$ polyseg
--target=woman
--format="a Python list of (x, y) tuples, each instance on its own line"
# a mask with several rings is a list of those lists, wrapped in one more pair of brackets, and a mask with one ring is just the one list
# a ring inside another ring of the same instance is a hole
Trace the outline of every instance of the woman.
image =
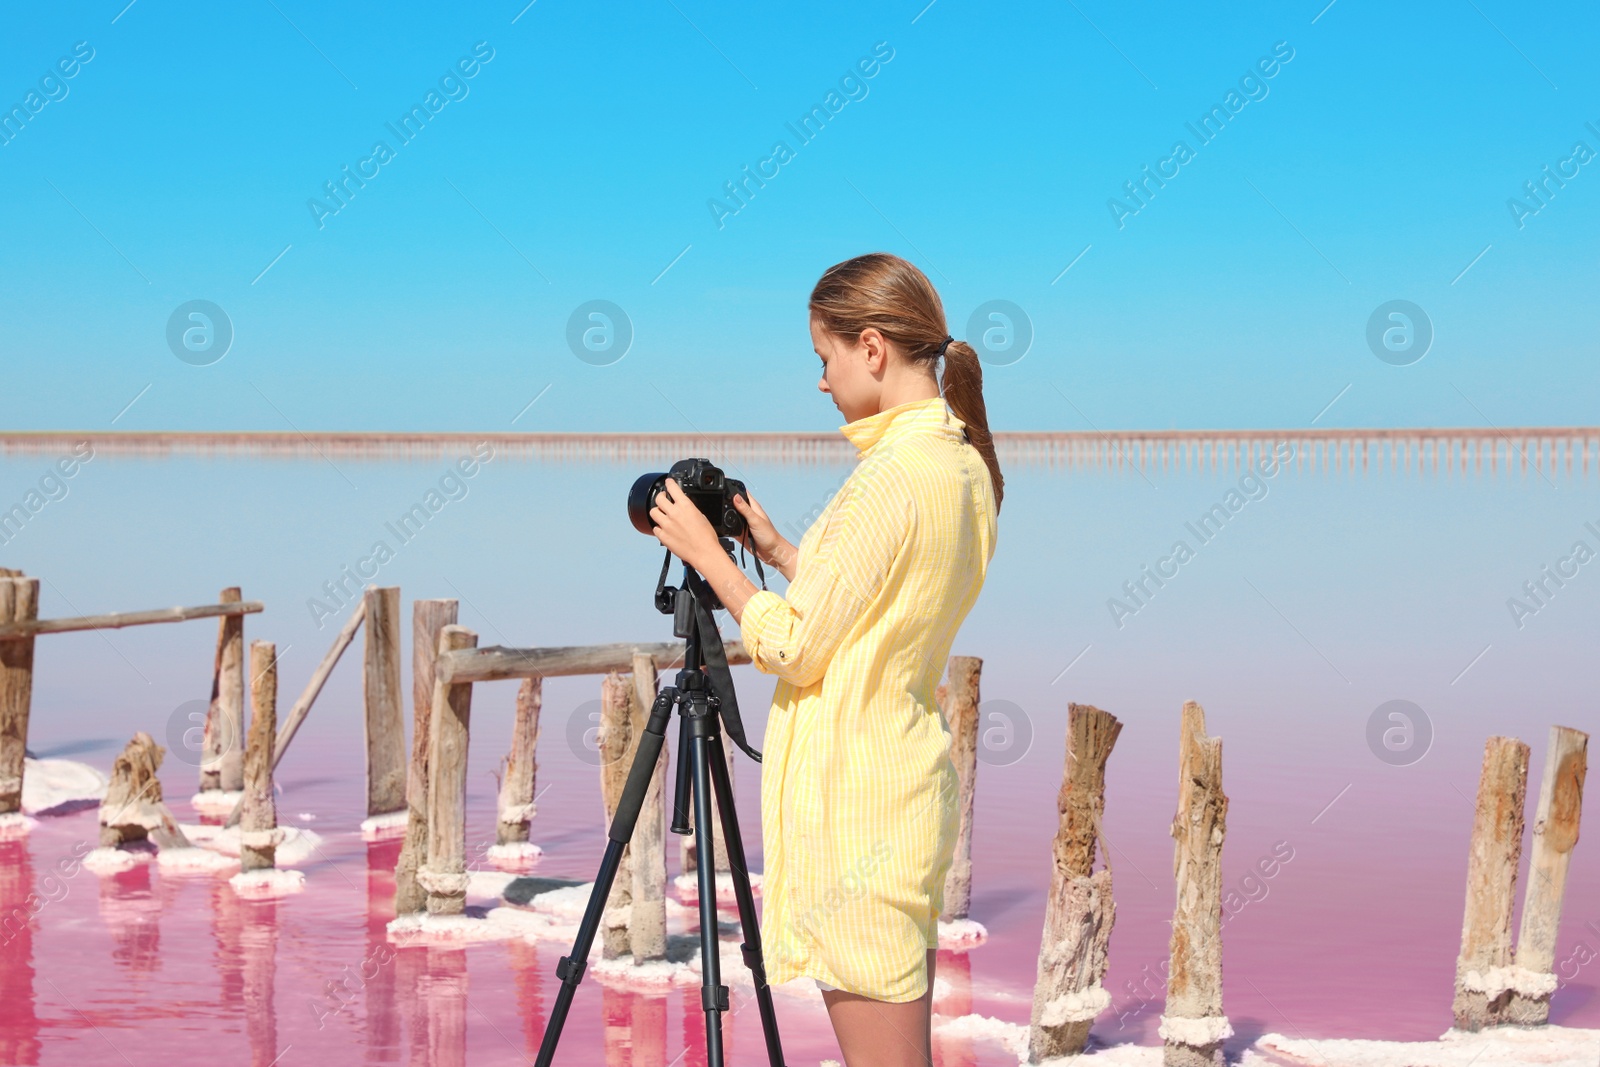
[[(748, 522), (745, 546), (791, 581), (787, 597), (756, 588), (719, 545), (708, 521), (670, 478), (651, 512), (659, 541), (704, 576), (741, 627), (743, 644), (759, 671), (779, 676), (762, 748), (763, 956), (771, 984), (809, 975), (819, 983), (847, 1065), (931, 1065), (930, 1015), (939, 916), (958, 825), (958, 777), (949, 754), (949, 730), (934, 694), (957, 631), (979, 593), (994, 546), (1003, 485), (987, 425), (980, 364), (972, 347), (947, 336), (941, 300), (922, 271), (897, 256), (874, 252), (826, 270), (810, 296), (810, 330), (823, 370), (819, 385), (847, 420), (841, 431), (858, 449), (859, 465), (795, 547), (780, 535), (759, 503), (737, 496), (735, 505)], [(946, 360), (942, 395), (935, 366)]]

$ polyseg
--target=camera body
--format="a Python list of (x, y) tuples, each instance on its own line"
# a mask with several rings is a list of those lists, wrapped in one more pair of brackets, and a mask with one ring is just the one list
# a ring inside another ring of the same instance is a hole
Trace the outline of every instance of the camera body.
[(654, 472), (641, 475), (634, 483), (628, 496), (628, 513), (633, 526), (642, 533), (654, 536), (654, 527), (649, 514), (657, 494), (663, 490), (668, 476), (677, 481), (688, 497), (704, 514), (719, 537), (741, 538), (747, 529), (745, 519), (734, 507), (732, 499), (736, 494), (748, 497), (744, 483), (736, 479), (727, 478), (721, 469), (705, 458), (691, 458), (675, 462), (668, 473)]

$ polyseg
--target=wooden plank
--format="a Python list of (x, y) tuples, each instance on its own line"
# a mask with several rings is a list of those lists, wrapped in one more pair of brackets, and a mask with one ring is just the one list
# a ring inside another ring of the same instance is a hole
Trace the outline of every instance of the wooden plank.
[[(472, 688), (471, 683), (451, 684), (436, 669), (430, 725), (427, 862), (417, 871), (418, 882), (428, 892), (427, 910), (430, 915), (458, 915), (464, 912), (468, 876), (465, 867), (465, 827), (466, 781)], [(438, 654), (474, 646), (478, 635), (459, 625), (448, 625), (440, 632)]]
[(957, 838), (950, 868), (946, 875), (942, 918), (947, 921), (967, 919), (970, 911), (972, 874), (971, 843), (978, 743), (981, 657), (950, 656), (947, 667), (948, 684), (939, 685), (936, 696), (951, 732), (950, 755), (958, 773), (959, 795), (957, 806), (959, 817)]
[(536, 813), (537, 747), (540, 726), (539, 717), (542, 704), (542, 678), (522, 679), (516, 698), (513, 737), (509, 753), (504, 763), (497, 801), (497, 845), (523, 844), (529, 840), (530, 823)]
[[(243, 615), (227, 615), (220, 619), (214, 668), (213, 689), (204, 726), (199, 789), (203, 791), (237, 792), (243, 788), (243, 750), (245, 740)], [(220, 591), (220, 603), (240, 603), (242, 599), (240, 587), (230, 587)]]
[(1180, 748), (1178, 808), (1170, 831), (1175, 840), (1174, 869), (1177, 891), (1171, 939), (1166, 1007), (1158, 1031), (1164, 1042), (1164, 1067), (1223, 1067), (1222, 1042), (1233, 1033), (1223, 1012), (1222, 991), (1221, 893), (1222, 885), (1221, 853), (1225, 836), (1228, 799), (1222, 789), (1222, 738), (1206, 736), (1203, 708), (1191, 700), (1183, 706)]
[(428, 851), (429, 760), (433, 691), (440, 634), (446, 626), (457, 623), (458, 603), (451, 599), (427, 599), (413, 601), (413, 721), (412, 750), (406, 790), (408, 818), (405, 836), (397, 863), (395, 906), (397, 915), (416, 913), (426, 909), (427, 894), (417, 880), (417, 871), (426, 862)]
[(400, 587), (367, 588), (364, 598), (366, 620), (363, 683), (366, 753), (367, 815), (372, 816), (404, 810), (407, 777), (401, 667)]
[(190, 607), (177, 607), (136, 612), (107, 614), (57, 619), (22, 621), (0, 624), (0, 640), (13, 640), (40, 634), (102, 629), (116, 629), (130, 626), (188, 621), (196, 619), (257, 613), (264, 611), (262, 602), (250, 601), (237, 603), (223, 603)]
[[(608, 829), (612, 823), (631, 768), (633, 713), (637, 699), (631, 677), (612, 671), (602, 678), (600, 720), (596, 739), (605, 825)], [(629, 924), (633, 901), (632, 842), (623, 849), (600, 923), (603, 959), (613, 959), (630, 952)]]
[[(666, 958), (666, 919), (665, 778), (668, 761), (668, 750), (664, 745), (652, 774), (629, 847), (633, 877), (631, 914), (628, 927), (630, 950), (635, 963)], [(631, 679), (634, 690), (631, 725), (632, 752), (636, 753), (659, 691), (658, 671), (653, 660), (647, 654), (635, 654)], [(629, 769), (634, 761), (630, 752)]]
[(1571, 854), (1578, 840), (1587, 754), (1588, 734), (1569, 727), (1551, 727), (1532, 836), (1532, 852), (1515, 955), (1519, 988), (1514, 988), (1505, 1015), (1507, 1022), (1518, 1025), (1542, 1025), (1548, 1022), (1551, 996), (1557, 981), (1554, 972), (1558, 931)]
[[(630, 671), (634, 652), (651, 655), (662, 670), (682, 667), (685, 647), (683, 642), (621, 643), (602, 645), (542, 648), (508, 648), (497, 646), (451, 653), (441, 658), (441, 672), (451, 682), (477, 682), (517, 678), (601, 674)], [(730, 666), (751, 663), (740, 641), (730, 641), (724, 645)]]
[[(31, 704), (34, 658), (34, 640), (29, 636), (24, 639), (0, 643), (0, 815), (20, 812)], [(0, 578), (0, 626), (27, 626), (37, 617), (39, 597), (39, 579), (14, 575)]]
[(250, 643), (251, 719), (245, 757), (240, 838), (241, 872), (275, 867), (275, 849), (279, 837), (273, 788), (273, 758), (278, 678), (275, 643), (256, 639)]
[(1511, 993), (1504, 980), (1512, 961), (1511, 930), (1517, 872), (1521, 854), (1529, 747), (1513, 737), (1490, 737), (1486, 743), (1469, 852), (1465, 911), (1452, 1010), (1458, 1030), (1475, 1031), (1502, 1023)]
[(1030, 1022), (1028, 1063), (1038, 1063), (1048, 1058), (1081, 1054), (1085, 1049), (1093, 1020), (1111, 1001), (1102, 983), (1108, 960), (1108, 946), (1115, 913), (1110, 869), (1092, 870), (1105, 806), (1105, 765), (1123, 725), (1111, 714), (1089, 705), (1069, 704), (1065, 764), (1057, 799), (1058, 825), (1053, 844), (1053, 873), (1039, 955)]

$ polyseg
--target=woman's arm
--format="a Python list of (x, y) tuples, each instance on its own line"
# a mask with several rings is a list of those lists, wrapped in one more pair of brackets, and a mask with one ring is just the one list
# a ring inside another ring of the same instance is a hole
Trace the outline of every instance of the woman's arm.
[[(756, 668), (805, 688), (821, 679), (843, 638), (874, 602), (915, 523), (915, 500), (908, 479), (890, 468), (867, 483), (854, 484), (831, 515), (805, 571), (799, 571), (792, 556), (781, 561), (796, 570), (786, 597), (756, 587), (723, 550), (709, 524), (695, 505), (682, 498), (659, 500), (651, 513), (659, 539), (705, 579), (740, 626), (742, 641)], [(669, 492), (678, 488), (669, 478)]]

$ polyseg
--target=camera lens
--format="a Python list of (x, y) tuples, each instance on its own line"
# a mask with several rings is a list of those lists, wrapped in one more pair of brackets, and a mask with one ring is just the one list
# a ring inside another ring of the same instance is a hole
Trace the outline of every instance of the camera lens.
[(649, 514), (654, 505), (655, 496), (663, 487), (668, 474), (657, 472), (641, 475), (633, 484), (628, 495), (628, 510), (630, 521), (636, 530), (647, 535), (654, 535), (654, 527)]

